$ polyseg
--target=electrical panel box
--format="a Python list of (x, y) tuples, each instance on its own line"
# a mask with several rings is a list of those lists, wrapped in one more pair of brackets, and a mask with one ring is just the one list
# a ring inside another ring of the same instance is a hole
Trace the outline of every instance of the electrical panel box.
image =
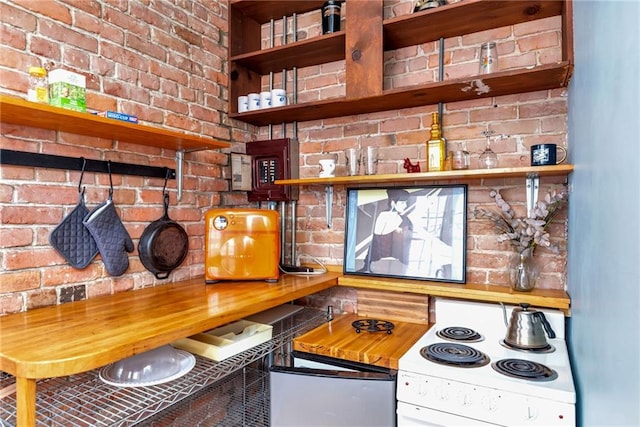
[(248, 200), (252, 202), (275, 202), (297, 200), (298, 196), (298, 186), (276, 185), (275, 180), (298, 178), (298, 142), (289, 138), (281, 139), (254, 141), (246, 144), (246, 153), (251, 156), (252, 170), (252, 188), (248, 195)]

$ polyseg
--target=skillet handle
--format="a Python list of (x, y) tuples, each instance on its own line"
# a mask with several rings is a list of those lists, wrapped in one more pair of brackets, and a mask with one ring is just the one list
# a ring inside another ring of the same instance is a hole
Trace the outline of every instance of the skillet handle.
[(159, 272), (154, 274), (156, 278), (161, 280), (164, 279), (168, 278), (170, 276), (170, 272)]

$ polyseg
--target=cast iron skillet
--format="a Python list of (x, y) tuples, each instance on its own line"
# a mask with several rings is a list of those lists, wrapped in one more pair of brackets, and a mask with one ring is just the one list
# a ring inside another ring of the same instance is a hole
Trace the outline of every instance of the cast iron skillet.
[(178, 224), (169, 218), (168, 214), (169, 198), (169, 194), (164, 192), (164, 212), (163, 216), (146, 227), (141, 236), (139, 241), (138, 250), (140, 259), (145, 268), (151, 272), (159, 279), (165, 279), (169, 277), (170, 273), (182, 263), (186, 257), (188, 252), (188, 237), (186, 231)]

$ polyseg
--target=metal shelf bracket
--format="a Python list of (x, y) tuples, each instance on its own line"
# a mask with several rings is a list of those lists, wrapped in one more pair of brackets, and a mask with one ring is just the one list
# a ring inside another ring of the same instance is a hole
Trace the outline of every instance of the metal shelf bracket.
[(181, 201), (182, 196), (183, 184), (183, 177), (184, 155), (184, 150), (178, 150), (176, 153), (176, 175), (177, 197), (177, 202)]
[(331, 228), (332, 224), (332, 214), (333, 194), (334, 190), (332, 185), (328, 185), (325, 187), (326, 211), (326, 218), (327, 228)]
[(534, 209), (538, 199), (539, 181), (539, 175), (536, 173), (529, 173), (526, 178), (526, 188), (527, 210), (528, 216), (533, 209)]

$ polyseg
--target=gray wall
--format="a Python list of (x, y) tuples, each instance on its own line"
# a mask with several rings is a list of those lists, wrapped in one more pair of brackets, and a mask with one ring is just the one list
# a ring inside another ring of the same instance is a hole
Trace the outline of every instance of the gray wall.
[(572, 315), (569, 327), (569, 342), (578, 394), (578, 421), (583, 426), (640, 426), (640, 346), (640, 271), (640, 202), (640, 107), (640, 71), (639, 62), (640, 2), (574, 0), (574, 31), (575, 71), (569, 90), (569, 120), (568, 125), (570, 160), (577, 168), (570, 178), (571, 188), (569, 209), (568, 288), (572, 301)]

